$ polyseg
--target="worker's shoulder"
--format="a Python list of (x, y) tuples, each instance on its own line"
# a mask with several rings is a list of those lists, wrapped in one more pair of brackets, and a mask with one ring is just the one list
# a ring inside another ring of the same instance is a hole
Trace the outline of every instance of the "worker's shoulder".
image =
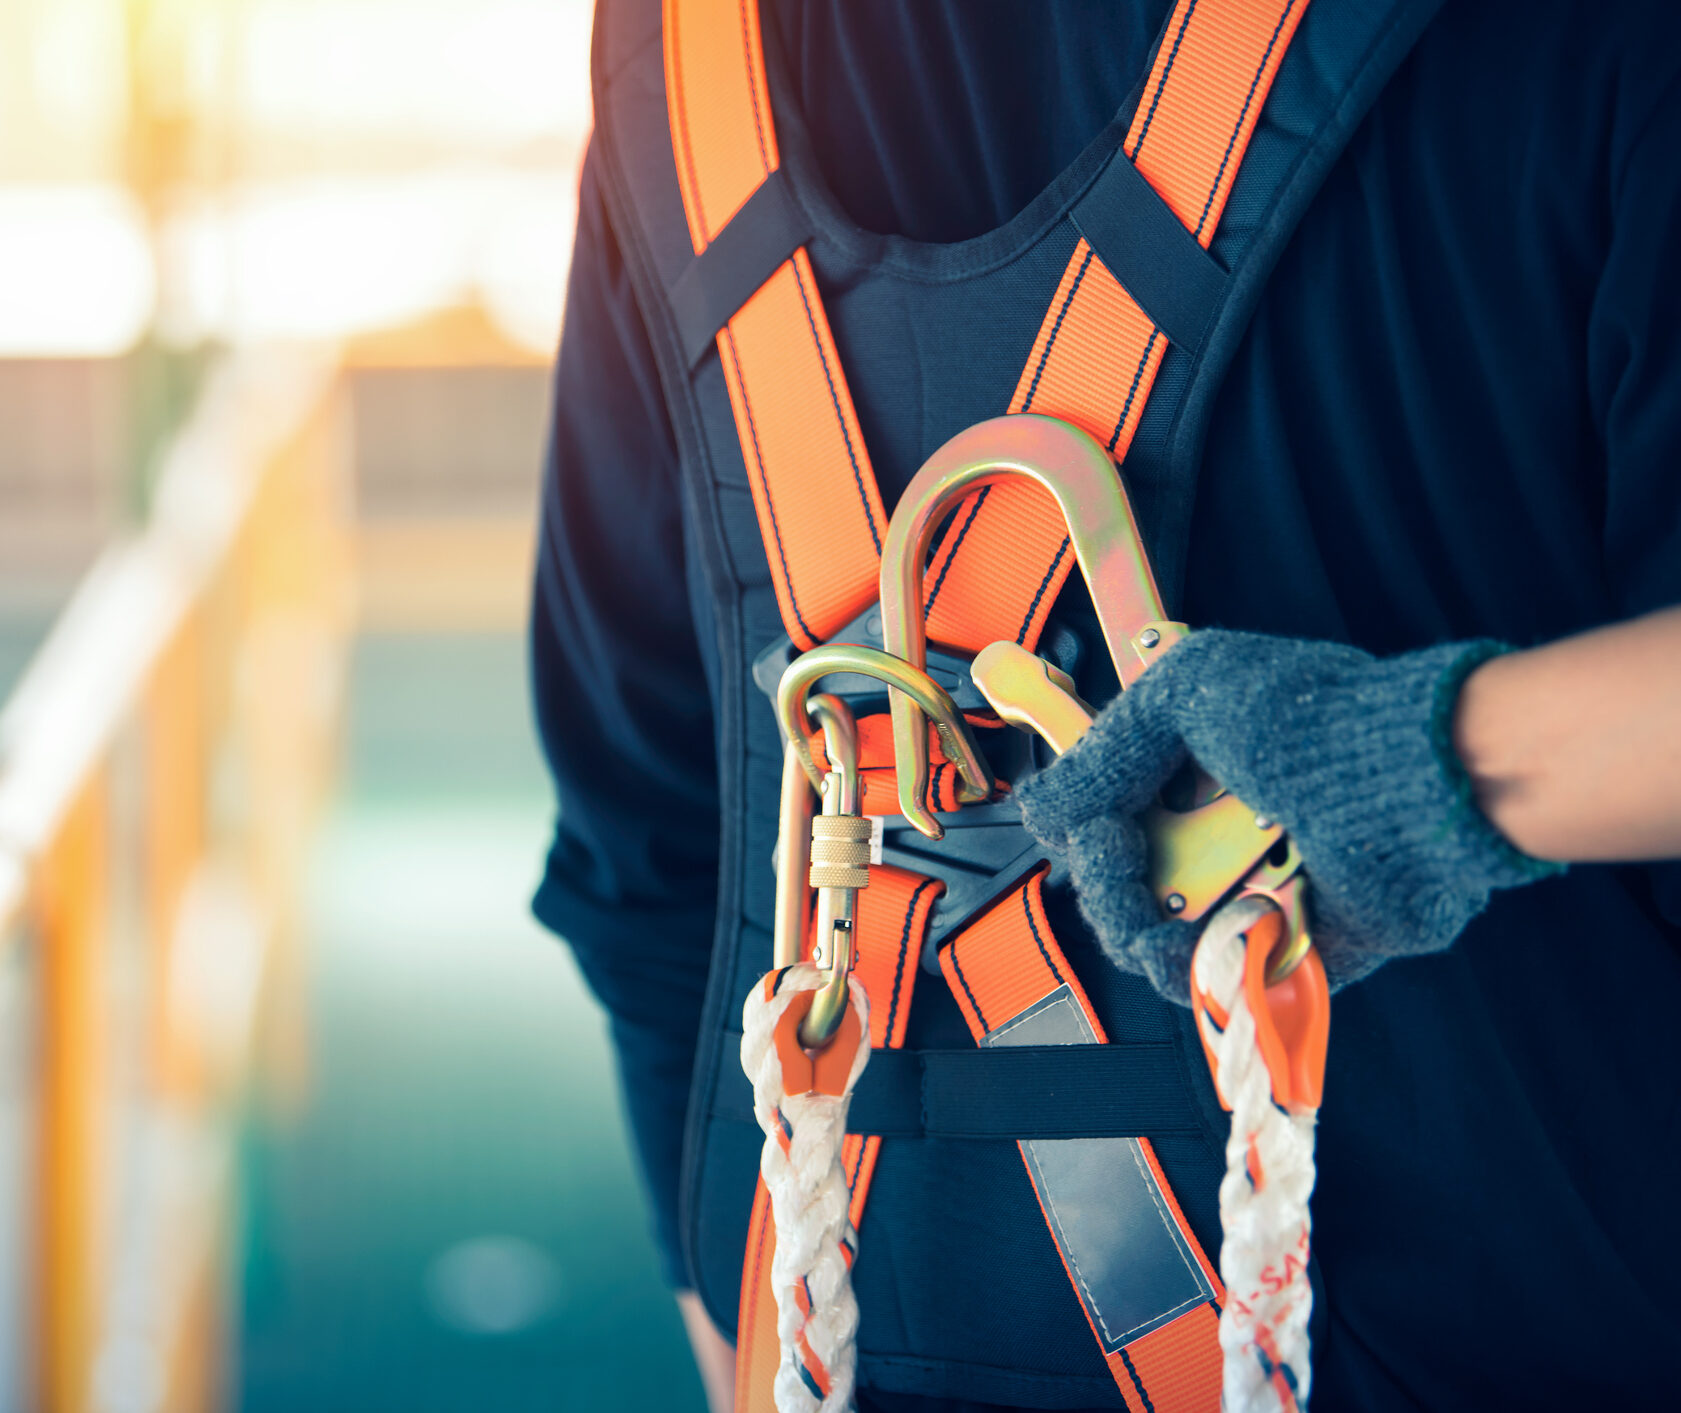
[(1498, 100), (1537, 84), (1551, 84), (1564, 106), (1573, 98), (1583, 106), (1615, 89), (1632, 89), (1636, 97), (1654, 98), (1675, 84), (1681, 65), (1681, 5), (1674, 0), (1447, 0), (1419, 40), (1411, 63), (1433, 71), (1450, 65), (1477, 79), (1470, 89)]
[(1446, 0), (1380, 97), (1364, 134), (1355, 140), (1356, 157), (1430, 171), (1445, 198), (1470, 215), (1485, 201), (1547, 205), (1594, 190), (1605, 190), (1634, 145), (1666, 107), (1681, 114), (1681, 4), (1673, 0)]
[(592, 43), (593, 81), (597, 87), (608, 83), (648, 49), (660, 45), (664, 7), (661, 0), (594, 0)]

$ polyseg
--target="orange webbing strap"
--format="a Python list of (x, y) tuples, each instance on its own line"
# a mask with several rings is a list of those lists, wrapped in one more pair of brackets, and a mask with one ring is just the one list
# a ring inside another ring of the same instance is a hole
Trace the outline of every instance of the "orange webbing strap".
[[(855, 913), (858, 953), (854, 973), (871, 999), (871, 1044), (875, 1049), (903, 1047), (923, 942), (932, 908), (944, 886), (939, 881), (890, 865), (871, 865), (869, 887), (856, 895)], [(843, 1145), (843, 1160), (851, 1193), (850, 1215), (854, 1228), (860, 1227), (881, 1138), (849, 1134)]]
[[(857, 958), (854, 971), (870, 999), (870, 1042), (874, 1048), (899, 1048), (903, 1045), (928, 918), (942, 887), (937, 881), (889, 865), (872, 865), (869, 887), (856, 894), (855, 923)], [(767, 1191), (762, 1180), (757, 1185), (745, 1254), (737, 1337), (735, 1413), (774, 1413), (773, 1383), (780, 1356), (775, 1298), (769, 1273), (775, 1248), (774, 1225)], [(851, 1191), (850, 1218), (855, 1229), (860, 1226), (881, 1143), (880, 1137), (848, 1134), (841, 1155)]]
[[(830, 635), (874, 599), (885, 514), (808, 260), (803, 250), (779, 268), (718, 335), (718, 345), (783, 621), (792, 640), (803, 649)], [(1212, 238), (1253, 128), (1307, 0), (1177, 0), (1126, 140), (1125, 153), (1205, 248)], [(679, 181), (694, 248), (699, 254), (778, 164), (755, 0), (665, 0), (665, 52), (668, 106)], [(1081, 238), (1050, 303), (1008, 409), (1060, 416), (1088, 430), (1120, 460), (1131, 442), (1165, 349), (1164, 336)], [(1073, 562), (1060, 517), (1043, 491), (1018, 481), (984, 489), (960, 506), (924, 583), (930, 639), (971, 651), (1002, 638), (1033, 646)]]
[[(878, 713), (858, 720), (859, 810), (863, 815), (892, 816), (900, 811), (894, 762), (891, 717)], [(945, 754), (932, 723), (928, 728), (930, 774), (925, 803), (933, 811), (954, 811), (961, 807), (956, 794), (961, 778), (956, 767)], [(807, 738), (814, 758), (820, 771), (830, 770), (823, 733), (817, 730)]]
[[(1126, 140), (1125, 154), (1206, 249), (1213, 235), (1260, 110), (1308, 0), (1177, 0)], [(1078, 241), (1032, 348), (1008, 410), (1057, 416), (1084, 428), (1121, 461), (1131, 443), (1166, 347), (1166, 338), (1082, 239)], [(1073, 562), (1065, 527), (1048, 493), (1021, 479), (984, 488), (961, 505), (926, 581), (929, 638), (970, 652), (1003, 638), (1032, 648)]]
[(774, 1253), (774, 1228), (768, 1191), (762, 1179), (757, 1182), (745, 1250), (737, 1329), (735, 1375), (735, 1413), (775, 1413), (774, 1382), (780, 1359), (776, 1304), (771, 1286), (771, 1264)]
[[(783, 622), (792, 641), (806, 649), (826, 639), (874, 600), (886, 517), (808, 258), (802, 248), (779, 268), (717, 335), (717, 343)], [(767, 91), (757, 4), (736, 0), (664, 0), (664, 47), (669, 116), (679, 181), (693, 245), (698, 256), (780, 162)]]
[[(1022, 1140), (1018, 1146), (1069, 1279), (1123, 1397), (1133, 1413), (1213, 1413), (1220, 1407), (1221, 1375), (1217, 1302), (1225, 1297), (1219, 1278), (1182, 1214), (1148, 1138)], [(1051, 933), (1042, 905), (1040, 874), (996, 904), (941, 952), (942, 971), (976, 1039), (981, 1046), (1108, 1043), (1090, 1002)]]

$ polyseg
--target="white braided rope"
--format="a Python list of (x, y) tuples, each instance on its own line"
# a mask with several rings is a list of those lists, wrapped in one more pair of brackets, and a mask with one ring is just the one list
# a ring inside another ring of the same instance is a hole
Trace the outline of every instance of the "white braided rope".
[[(856, 1236), (848, 1216), (849, 1192), (840, 1156), (852, 1092), (869, 1056), (868, 1000), (858, 980), (850, 979), (850, 996), (863, 1034), (842, 1095), (787, 1095), (774, 1035), (777, 1024), (797, 994), (818, 989), (826, 979), (819, 969), (803, 962), (788, 969), (773, 997), (763, 981), (753, 987), (743, 1010), (742, 1064), (754, 1087), (754, 1114), (766, 1135), (760, 1169), (771, 1202), (776, 1239), (772, 1270), (781, 1354), (774, 1391), (778, 1413), (847, 1413), (851, 1409), (856, 1361), (855, 1340), (859, 1317), (846, 1250), (856, 1250)], [(800, 1336), (829, 1376), (829, 1395), (820, 1398), (804, 1378)], [(806, 1292), (809, 1314), (803, 1311), (798, 1292)]]
[[(1197, 1020), (1214, 1060), (1215, 1083), (1233, 1112), (1226, 1152), (1227, 1170), (1219, 1191), (1223, 1234), (1219, 1267), (1228, 1292), (1219, 1328), (1224, 1361), (1222, 1406), (1226, 1413), (1276, 1413), (1280, 1408), (1307, 1407), (1310, 1379), (1308, 1324), (1312, 1298), (1307, 1269), (1310, 1241), (1309, 1200), (1315, 1181), (1314, 1148), (1316, 1108), (1287, 1113), (1273, 1101), (1270, 1076), (1256, 1043), (1256, 1026), (1244, 993), (1245, 933), (1273, 906), (1265, 900), (1247, 896), (1227, 905), (1207, 924), (1192, 962), (1197, 985), (1227, 1013), (1228, 1022), (1221, 1032), (1199, 1006)], [(1262, 1176), (1258, 1184), (1250, 1178), (1252, 1163)]]

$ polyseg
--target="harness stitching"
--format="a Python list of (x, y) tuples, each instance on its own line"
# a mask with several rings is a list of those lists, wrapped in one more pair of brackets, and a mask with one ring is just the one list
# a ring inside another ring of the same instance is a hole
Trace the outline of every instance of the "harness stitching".
[(807, 637), (815, 641), (818, 637), (804, 620), (798, 604), (782, 540), (774, 503), (764, 465), (746, 382), (742, 372), (733, 336), (726, 325), (720, 336), (727, 344), (749, 429), (753, 445), (754, 460), (777, 547), (789, 604), (800, 627)]

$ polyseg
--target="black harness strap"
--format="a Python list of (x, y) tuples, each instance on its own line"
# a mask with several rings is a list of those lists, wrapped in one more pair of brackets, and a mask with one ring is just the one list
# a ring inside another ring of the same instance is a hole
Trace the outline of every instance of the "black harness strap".
[(1070, 211), (1072, 222), (1103, 264), (1172, 343), (1194, 353), (1226, 295), (1227, 275), (1122, 151), (1117, 151), (1094, 183)]
[(793, 197), (786, 177), (780, 168), (772, 171), (700, 255), (676, 279), (670, 290), (670, 304), (686, 359), (691, 369), (712, 349), (718, 332), (781, 265), (813, 236), (812, 224)]
[[(1105, 1137), (1201, 1131), (1184, 1101), (1184, 1080), (1177, 1046), (1168, 1043), (1132, 1045), (1057, 1045), (965, 1050), (874, 1050), (855, 1091), (849, 1115), (848, 1132), (891, 1138), (998, 1140)], [(753, 1125), (750, 1088), (743, 1082), (721, 1085), (713, 1111), (716, 1117)]]

